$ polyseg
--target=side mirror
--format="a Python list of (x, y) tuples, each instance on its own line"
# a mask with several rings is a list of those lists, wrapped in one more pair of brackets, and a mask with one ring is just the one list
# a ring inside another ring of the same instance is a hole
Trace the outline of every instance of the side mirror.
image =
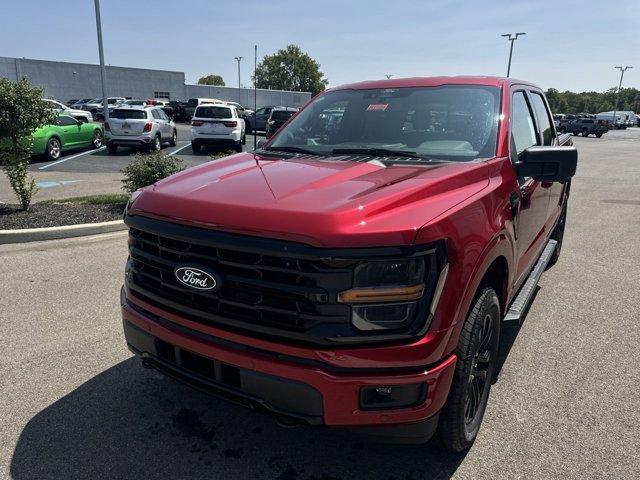
[(521, 159), (516, 164), (516, 170), (519, 178), (530, 177), (538, 181), (565, 182), (575, 175), (578, 156), (576, 147), (536, 147), (527, 148), (521, 155)]
[(267, 142), (267, 140), (263, 138), (259, 140), (258, 139), (256, 146), (256, 148), (262, 148)]

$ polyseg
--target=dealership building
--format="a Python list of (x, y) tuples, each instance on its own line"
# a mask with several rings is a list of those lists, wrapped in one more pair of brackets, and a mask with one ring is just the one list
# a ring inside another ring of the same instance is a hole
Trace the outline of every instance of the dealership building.
[[(250, 109), (254, 104), (254, 89), (185, 84), (185, 72), (111, 66), (106, 66), (107, 95), (144, 99), (152, 98), (174, 100), (186, 100), (190, 98), (203, 97), (239, 102)], [(93, 98), (102, 97), (100, 67), (94, 64), (74, 63), (6, 57), (0, 57), (0, 76), (15, 81), (25, 77), (33, 84), (43, 88), (45, 97), (65, 102), (71, 99)], [(299, 92), (257, 89), (257, 107), (271, 105), (292, 106), (297, 107), (303, 105), (312, 95), (308, 92)]]

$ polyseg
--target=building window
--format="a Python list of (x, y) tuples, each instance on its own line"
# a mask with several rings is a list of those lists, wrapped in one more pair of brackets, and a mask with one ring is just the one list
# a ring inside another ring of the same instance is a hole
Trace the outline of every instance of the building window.
[(170, 92), (160, 91), (155, 91), (154, 94), (154, 98), (157, 99), (165, 99), (169, 100), (170, 98)]

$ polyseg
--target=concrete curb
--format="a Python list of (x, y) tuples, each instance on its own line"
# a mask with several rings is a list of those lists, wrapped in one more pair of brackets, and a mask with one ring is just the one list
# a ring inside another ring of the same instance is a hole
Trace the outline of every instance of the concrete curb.
[(100, 234), (124, 230), (127, 228), (122, 220), (115, 220), (106, 222), (82, 224), (53, 227), (27, 229), (7, 230), (0, 230), (0, 244), (23, 243), (68, 238)]

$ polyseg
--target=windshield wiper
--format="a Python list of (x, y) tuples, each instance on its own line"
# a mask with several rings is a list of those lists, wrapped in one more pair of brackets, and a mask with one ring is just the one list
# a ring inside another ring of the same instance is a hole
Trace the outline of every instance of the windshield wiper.
[(271, 152), (277, 152), (298, 153), (316, 155), (326, 156), (326, 153), (300, 147), (292, 146), (282, 146), (280, 147), (268, 147), (261, 150)]
[(452, 160), (437, 157), (421, 155), (413, 151), (378, 148), (338, 148), (332, 150), (332, 154), (336, 155), (345, 154), (360, 154), (378, 157), (403, 157), (419, 159), (422, 161), (438, 163), (448, 163)]
[(416, 158), (425, 158), (412, 151), (377, 148), (338, 148), (332, 150), (332, 154), (336, 155), (347, 154), (361, 154), (379, 157), (385, 157), (392, 156)]

